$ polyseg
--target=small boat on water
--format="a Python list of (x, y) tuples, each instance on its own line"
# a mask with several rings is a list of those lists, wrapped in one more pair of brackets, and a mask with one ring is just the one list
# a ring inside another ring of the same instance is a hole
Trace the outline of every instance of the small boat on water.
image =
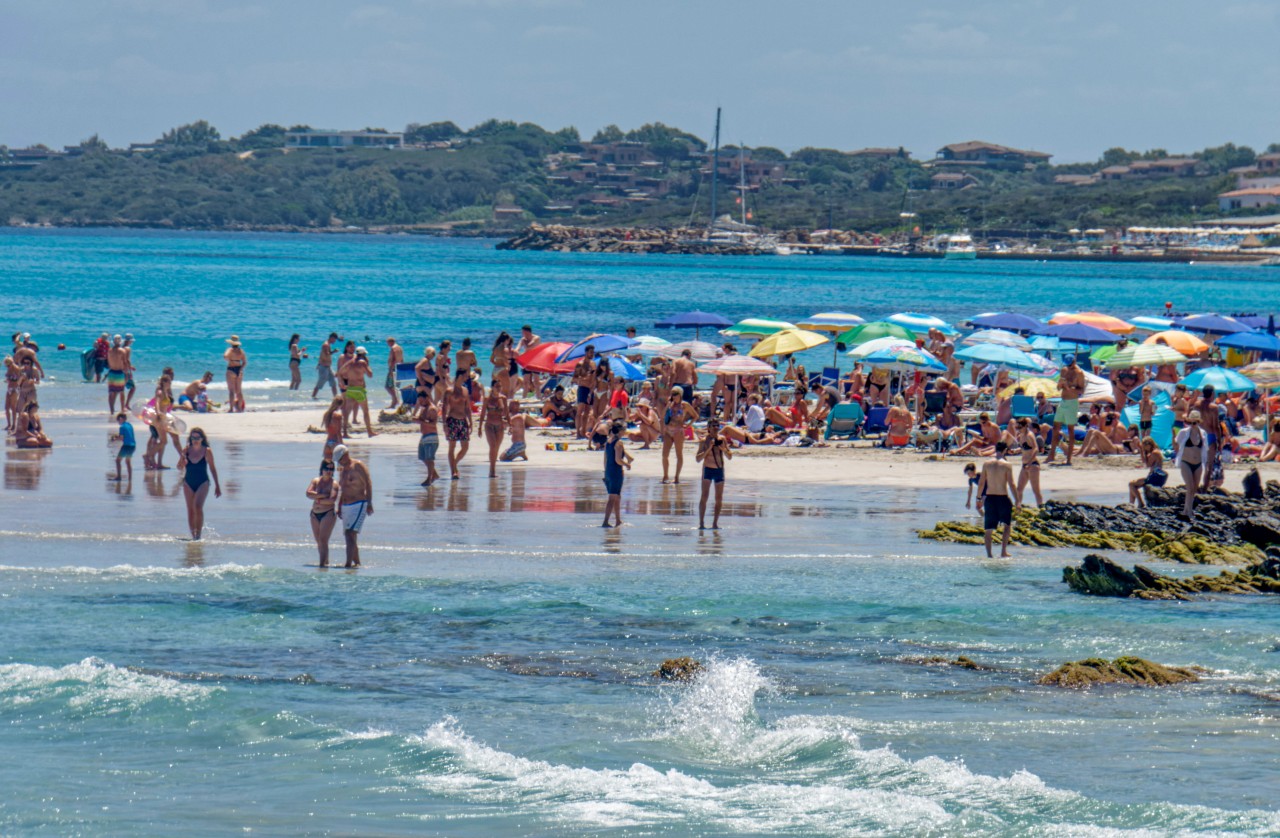
[(944, 258), (950, 260), (970, 260), (976, 258), (977, 252), (972, 239), (968, 234), (963, 233), (948, 236)]

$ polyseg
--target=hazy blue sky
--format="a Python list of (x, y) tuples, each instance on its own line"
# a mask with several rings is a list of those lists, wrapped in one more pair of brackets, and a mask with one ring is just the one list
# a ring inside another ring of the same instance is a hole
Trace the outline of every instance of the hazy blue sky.
[(490, 117), (532, 121), (553, 129), (573, 124), (586, 136), (609, 122), (628, 128), (656, 119), (709, 137), (715, 106), (724, 106), (724, 141), (793, 149), (806, 145), (841, 148), (900, 144), (925, 157), (945, 143), (979, 138), (1053, 153), (1058, 162), (1094, 159), (1110, 145), (1188, 151), (1229, 141), (1261, 147), (1280, 140), (1280, 3), (1258, 0), (1107, 2), (976, 0), (741, 2), (570, 0), (425, 0), (269, 2), (254, 0), (44, 0), (0, 3), (0, 144), (70, 144), (97, 132), (113, 145), (150, 140), (177, 124), (205, 117), (229, 137), (266, 122), (332, 127), (401, 126), (450, 118), (465, 127)]

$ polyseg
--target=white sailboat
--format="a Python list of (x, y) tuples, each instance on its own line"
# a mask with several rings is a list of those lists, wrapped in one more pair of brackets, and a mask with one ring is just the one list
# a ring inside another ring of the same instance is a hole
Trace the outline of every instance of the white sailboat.
[(960, 233), (949, 236), (944, 254), (944, 258), (948, 260), (971, 260), (976, 258), (977, 253), (976, 248), (970, 235), (966, 233)]

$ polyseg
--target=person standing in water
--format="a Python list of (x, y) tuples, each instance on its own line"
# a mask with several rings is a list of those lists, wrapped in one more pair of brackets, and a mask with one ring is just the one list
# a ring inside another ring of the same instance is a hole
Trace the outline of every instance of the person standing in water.
[(439, 423), (439, 410), (431, 397), (432, 387), (423, 385), (418, 387), (414, 418), (419, 422), (420, 436), (418, 447), (418, 457), (428, 470), (427, 478), (420, 484), (427, 488), (440, 478), (435, 463), (439, 445), (438, 427)]
[(366, 463), (352, 458), (346, 446), (340, 445), (334, 450), (334, 461), (341, 469), (339, 488), (341, 500), (340, 514), (343, 524), (346, 549), (346, 568), (355, 568), (361, 565), (358, 546), (358, 536), (367, 517), (374, 514), (371, 476)]
[(633, 459), (625, 450), (622, 438), (625, 428), (625, 422), (615, 420), (610, 426), (608, 439), (604, 446), (604, 483), (608, 494), (602, 527), (609, 527), (610, 514), (615, 515), (614, 527), (620, 526), (621, 493), (624, 482), (624, 470), (630, 470)]
[(337, 520), (336, 507), (340, 500), (340, 491), (338, 483), (334, 478), (335, 464), (331, 461), (326, 460), (321, 462), (318, 476), (311, 481), (305, 495), (312, 500), (310, 515), (311, 529), (317, 545), (319, 556), (319, 566), (324, 568), (329, 566), (329, 541)]
[(719, 518), (722, 511), (726, 461), (732, 457), (731, 447), (727, 439), (719, 435), (720, 422), (713, 415), (707, 422), (706, 435), (701, 442), (695, 456), (695, 461), (703, 464), (701, 495), (699, 505), (699, 529), (705, 529), (705, 514), (710, 491), (714, 483), (715, 491), (713, 522), (712, 529), (719, 529)]
[(207, 498), (211, 477), (216, 498), (221, 496), (220, 484), (213, 453), (207, 443), (207, 438), (201, 428), (193, 428), (189, 433), (187, 446), (183, 448), (179, 460), (179, 467), (183, 475), (183, 490), (187, 506), (188, 522), (192, 540), (201, 540), (204, 524), (204, 505)]
[(118, 428), (118, 434), (121, 445), (116, 457), (116, 470), (114, 481), (118, 482), (122, 480), (122, 461), (127, 468), (128, 478), (131, 483), (133, 477), (132, 458), (136, 450), (136, 438), (133, 426), (129, 421), (127, 413), (119, 412), (116, 417)]
[(228, 398), (229, 412), (245, 412), (245, 401), (243, 393), (243, 382), (245, 369), (247, 365), (247, 356), (241, 345), (240, 339), (236, 335), (232, 335), (227, 341), (230, 347), (223, 353), (227, 364), (226, 371), (226, 378), (229, 394)]
[[(470, 378), (470, 371), (459, 370), (444, 397), (443, 404), (446, 438), (448, 445), (448, 456), (452, 479), (459, 479), (459, 464), (468, 451), (472, 416), (469, 392), (465, 383)], [(455, 445), (458, 449), (455, 455)]]
[(1003, 527), (1001, 558), (1009, 558), (1008, 547), (1010, 541), (1014, 500), (1018, 496), (1011, 465), (1004, 459), (1009, 444), (1002, 440), (996, 443), (994, 457), (984, 463), (978, 487), (978, 495), (983, 498), (984, 510), (984, 544), (988, 558), (992, 558), (993, 533), (998, 528)]
[(107, 383), (109, 407), (109, 413), (116, 413), (116, 399), (120, 399), (121, 409), (125, 406), (125, 393), (127, 378), (128, 354), (123, 345), (123, 337), (117, 333), (113, 338), (107, 353)]
[(508, 409), (507, 400), (496, 377), (491, 383), (488, 393), (483, 397), (480, 414), (480, 420), (489, 450), (489, 478), (496, 478), (496, 467), (506, 426)]
[(305, 350), (299, 346), (300, 335), (295, 333), (291, 335), (288, 346), (289, 356), (288, 364), (290, 372), (290, 384), (288, 389), (292, 391), (299, 390), (302, 382), (301, 369), (301, 360), (305, 357)]
[(134, 374), (137, 370), (132, 361), (132, 350), (134, 339), (133, 334), (125, 333), (122, 347), (124, 354), (125, 363), (124, 365), (126, 378), (122, 409), (126, 412), (130, 410), (131, 401), (136, 389)]
[(355, 360), (345, 365), (343, 369), (347, 385), (345, 393), (346, 411), (354, 422), (358, 419), (357, 411), (362, 411), (366, 424), (367, 437), (371, 438), (377, 435), (372, 428), (367, 391), (367, 380), (373, 376), (369, 363), (367, 350), (362, 346), (355, 349)]
[(331, 396), (337, 396), (337, 384), (332, 367), (332, 352), (334, 344), (341, 339), (332, 331), (326, 341), (322, 344), (318, 354), (317, 365), (318, 378), (311, 397), (315, 400), (320, 389), (327, 383), (331, 390)]
[(397, 343), (394, 337), (387, 337), (386, 342), (388, 347), (387, 374), (385, 381), (385, 388), (391, 397), (391, 402), (388, 410), (395, 411), (400, 403), (398, 390), (396, 388), (396, 377), (397, 365), (403, 362), (404, 356), (403, 348)]

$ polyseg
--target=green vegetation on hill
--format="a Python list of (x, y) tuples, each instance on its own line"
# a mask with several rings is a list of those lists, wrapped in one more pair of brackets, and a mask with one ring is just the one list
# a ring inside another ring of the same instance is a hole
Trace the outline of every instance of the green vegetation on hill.
[[(125, 224), (203, 228), (453, 225), (495, 230), (515, 228), (534, 218), (573, 223), (672, 225), (707, 219), (710, 190), (705, 140), (658, 122), (628, 131), (610, 125), (592, 136), (592, 143), (639, 142), (653, 159), (643, 173), (663, 188), (645, 193), (567, 179), (555, 156), (583, 152), (583, 141), (574, 127), (551, 132), (530, 123), (490, 120), (465, 131), (450, 121), (409, 125), (404, 134), (410, 149), (284, 149), (286, 127), (268, 124), (229, 140), (205, 121), (173, 128), (146, 152), (112, 151), (94, 136), (79, 151), (35, 166), (0, 165), (0, 223), (76, 225)], [(1142, 153), (1110, 148), (1095, 165), (1041, 166), (1025, 170), (964, 168), (974, 181), (965, 189), (930, 189), (934, 170), (904, 155), (877, 160), (830, 149), (803, 148), (789, 155), (773, 148), (749, 148), (749, 160), (783, 165), (782, 175), (768, 178), (746, 198), (753, 222), (774, 229), (835, 227), (884, 232), (918, 224), (923, 230), (1061, 231), (1074, 227), (1183, 223), (1218, 214), (1216, 194), (1235, 185), (1228, 169), (1253, 163), (1254, 151), (1229, 144), (1197, 153), (1197, 176), (1146, 178), (1074, 186), (1055, 183), (1053, 177), (1168, 156), (1162, 149)], [(737, 215), (736, 177), (720, 177), (719, 207)], [(524, 215), (507, 210), (495, 221), (494, 207), (521, 208)], [(737, 160), (737, 149), (725, 148), (721, 162)]]

